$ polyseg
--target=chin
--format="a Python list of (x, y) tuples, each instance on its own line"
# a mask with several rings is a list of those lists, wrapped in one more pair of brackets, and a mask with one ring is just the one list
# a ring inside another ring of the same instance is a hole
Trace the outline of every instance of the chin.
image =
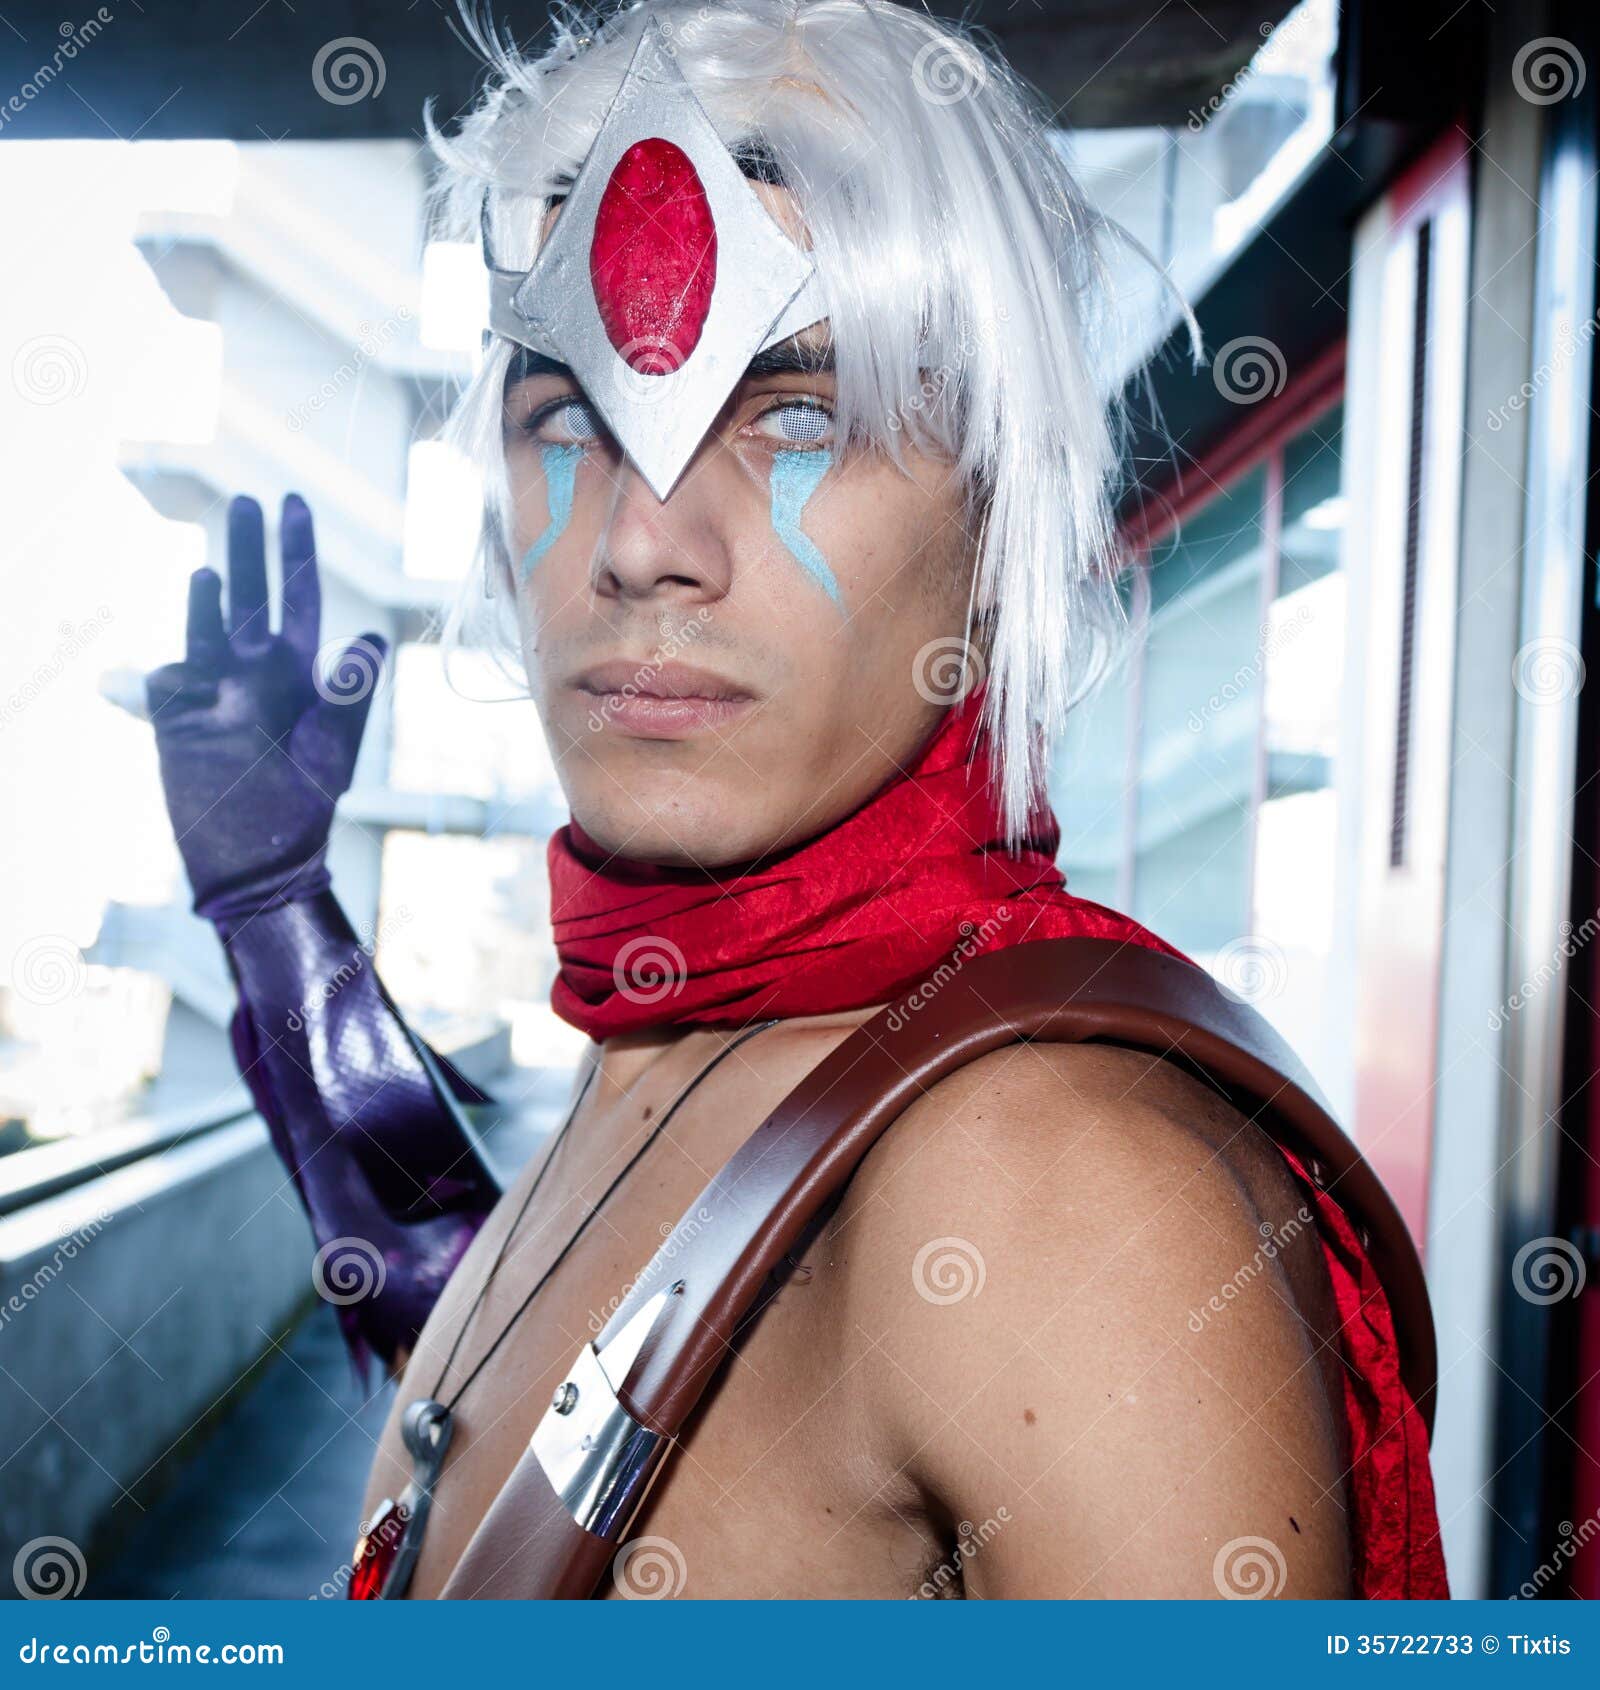
[(598, 846), (624, 860), (669, 867), (726, 868), (758, 858), (784, 837), (783, 825), (751, 809), (748, 770), (744, 792), (727, 791), (722, 781), (703, 774), (688, 789), (682, 779), (625, 777), (599, 782), (584, 781), (567, 795), (575, 821)]

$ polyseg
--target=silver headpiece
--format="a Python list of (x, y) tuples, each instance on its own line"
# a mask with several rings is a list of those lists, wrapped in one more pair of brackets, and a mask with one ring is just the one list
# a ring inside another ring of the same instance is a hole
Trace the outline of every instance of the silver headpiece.
[(755, 354), (809, 327), (824, 315), (814, 264), (770, 216), (684, 78), (655, 18), (646, 26), (626, 75), (532, 269), (521, 272), (496, 267), (490, 245), (487, 196), (483, 208), (485, 258), (491, 277), (490, 325), (495, 333), (566, 365), (658, 499), (666, 499)]

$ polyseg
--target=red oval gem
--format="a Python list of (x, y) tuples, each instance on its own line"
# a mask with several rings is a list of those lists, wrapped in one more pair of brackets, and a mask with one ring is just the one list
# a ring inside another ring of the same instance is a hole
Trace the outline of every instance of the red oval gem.
[(379, 1598), (402, 1541), (408, 1510), (387, 1497), (381, 1504), (371, 1524), (358, 1540), (352, 1558), (352, 1576), (347, 1591), (347, 1599), (369, 1600)]
[(716, 276), (717, 237), (709, 202), (697, 170), (682, 149), (661, 137), (637, 141), (616, 163), (598, 208), (590, 250), (591, 281), (599, 313), (612, 346), (631, 368), (646, 375), (667, 374), (679, 368), (695, 350), (708, 314)]

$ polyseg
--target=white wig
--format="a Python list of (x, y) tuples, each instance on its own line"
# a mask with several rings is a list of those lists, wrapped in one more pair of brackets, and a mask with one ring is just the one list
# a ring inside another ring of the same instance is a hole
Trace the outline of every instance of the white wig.
[[(888, 0), (639, 0), (618, 9), (558, 16), (553, 46), (531, 59), (469, 16), (468, 26), (492, 73), (479, 104), (448, 137), (428, 118), (428, 137), (442, 167), (434, 191), (435, 224), (442, 238), (475, 241), (487, 189), (497, 263), (530, 266), (547, 205), (566, 192), (618, 89), (646, 20), (658, 18), (682, 71), (727, 145), (768, 155), (794, 198), (816, 263), (835, 354), (839, 437), (869, 441), (901, 463), (902, 440), (952, 459), (967, 494), (976, 559), (967, 633), (988, 673), (983, 720), (994, 741), (1008, 839), (1019, 839), (1042, 797), (1050, 737), (1096, 681), (1126, 620), (1117, 586), (1116, 534), (1108, 500), (1117, 444), (1101, 363), (1104, 222), (1088, 209), (1064, 162), (1041, 104), (1011, 70), (955, 27)], [(507, 654), (518, 650), (507, 536), (513, 531), (500, 425), (503, 384), (516, 347), (498, 336), (451, 418), (447, 436), (483, 469), (486, 493), (478, 566), (447, 624), (447, 639), (474, 639)]]

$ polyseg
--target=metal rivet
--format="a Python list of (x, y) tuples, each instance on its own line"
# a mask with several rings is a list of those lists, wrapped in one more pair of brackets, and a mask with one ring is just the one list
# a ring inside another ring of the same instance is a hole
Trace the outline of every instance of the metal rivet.
[(551, 1406), (556, 1413), (564, 1415), (570, 1414), (577, 1405), (579, 1394), (577, 1386), (571, 1382), (566, 1382), (554, 1392)]

